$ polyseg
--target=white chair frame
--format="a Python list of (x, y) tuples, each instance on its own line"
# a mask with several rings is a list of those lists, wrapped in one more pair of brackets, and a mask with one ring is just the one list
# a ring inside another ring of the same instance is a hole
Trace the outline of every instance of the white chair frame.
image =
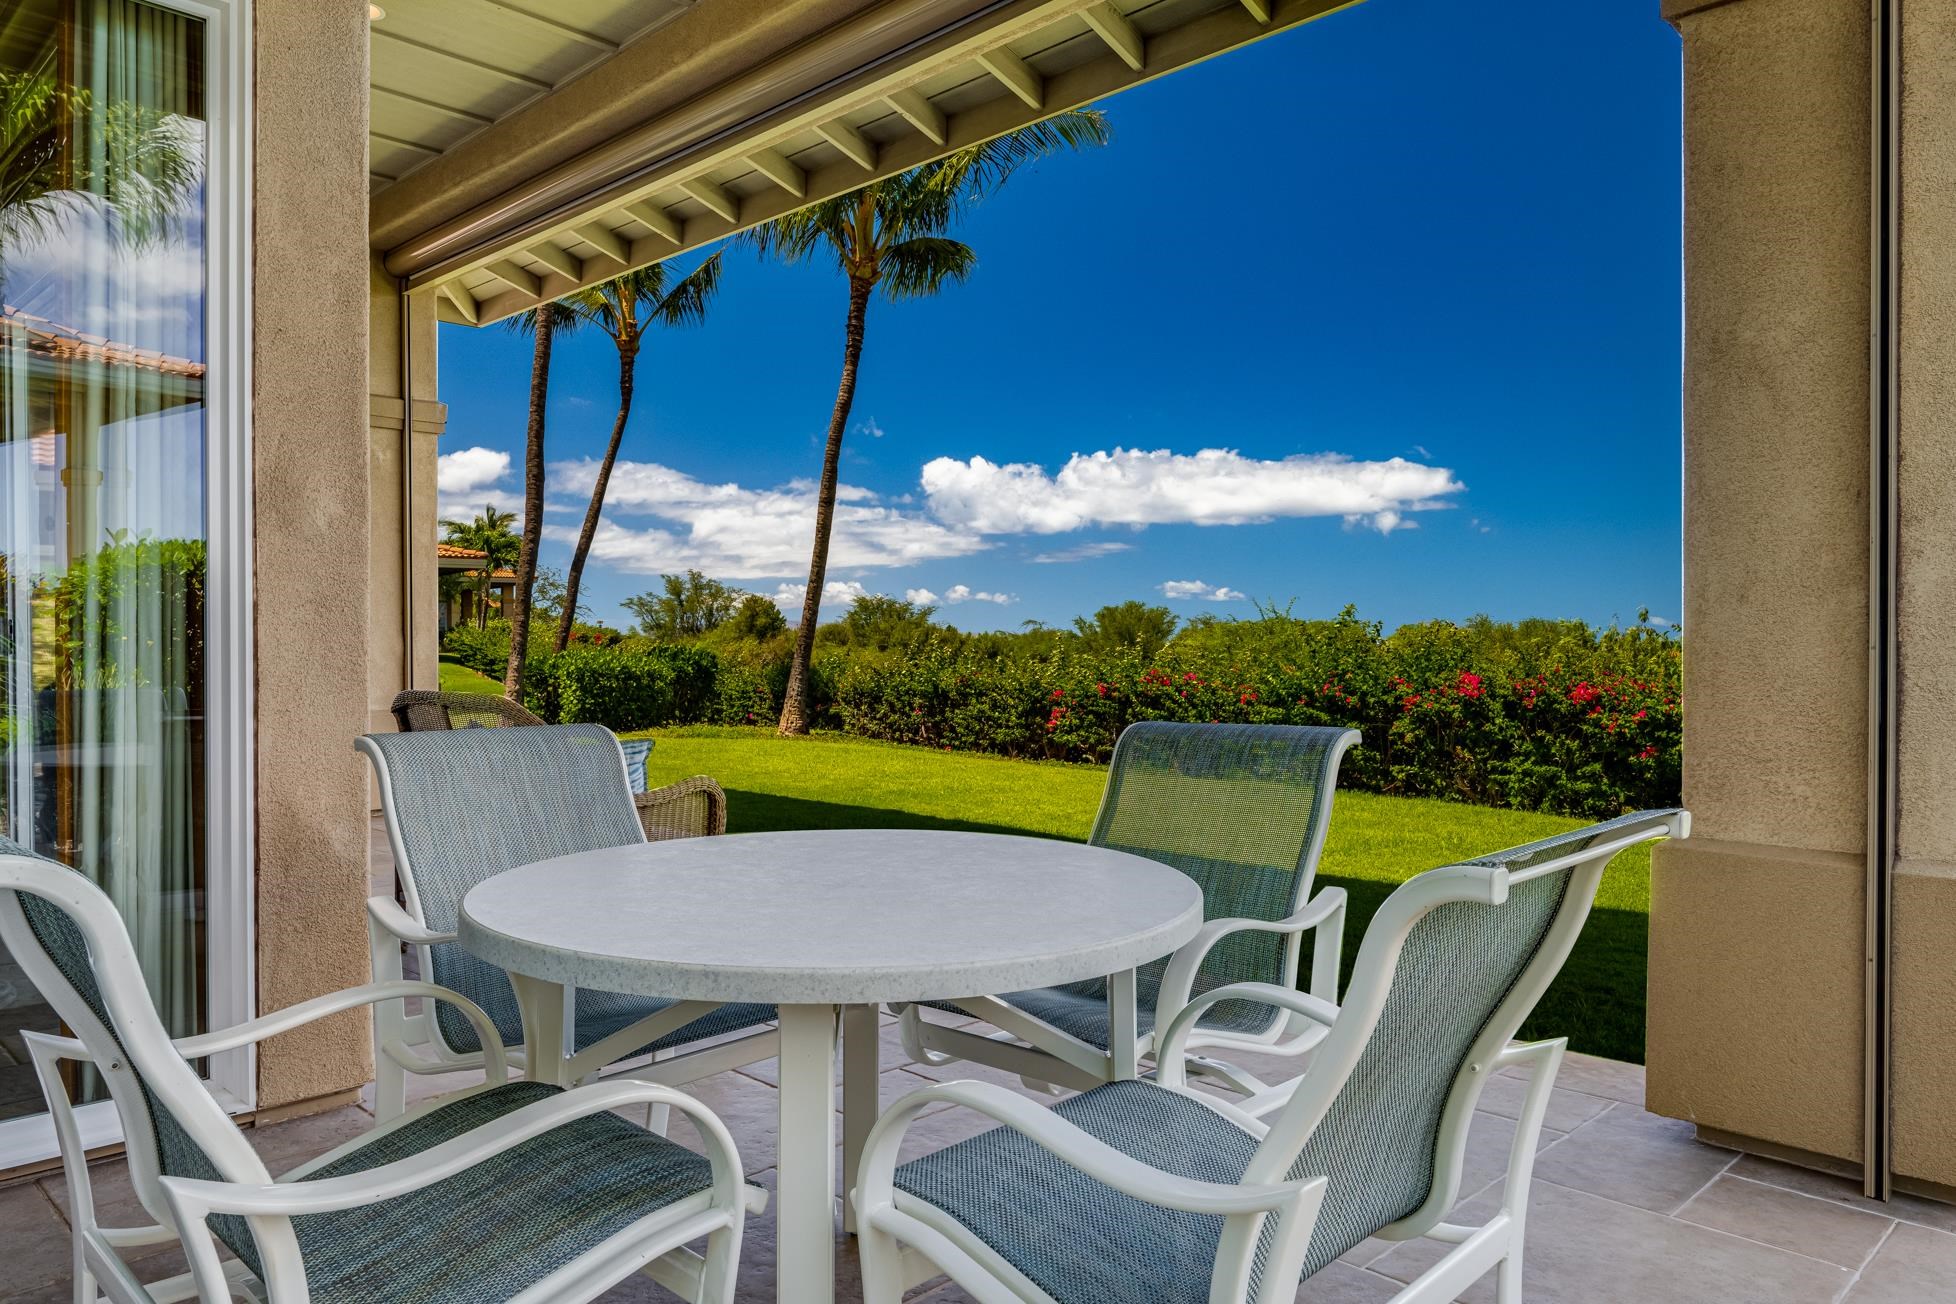
[[(1231, 933), (1253, 931), (1283, 934), (1285, 947), (1280, 987), (1296, 988), (1304, 933), (1312, 931), (1315, 940), (1308, 993), (1323, 1005), (1312, 1007), (1317, 1014), (1336, 1009), (1348, 899), (1344, 888), (1328, 887), (1309, 897), (1298, 911), (1280, 920), (1228, 917), (1211, 920), (1172, 957), (1158, 992), (1154, 1029), (1139, 1032), (1133, 971), (1109, 977), (1110, 1050), (1104, 1051), (1014, 1007), (993, 994), (952, 1001), (967, 1014), (1001, 1031), (982, 1035), (927, 1020), (918, 1005), (898, 1009), (904, 1051), (914, 1060), (938, 1068), (965, 1059), (1019, 1073), (1028, 1086), (1058, 1086), (1082, 1091), (1107, 1081), (1136, 1077), (1141, 1063), (1155, 1054), (1160, 1030), (1188, 1004), (1206, 954)], [(1327, 1021), (1288, 1011), (1267, 1030), (1253, 1034), (1198, 1027), (1189, 1034), (1188, 1047), (1296, 1058), (1315, 1048), (1326, 1035)], [(1269, 1084), (1228, 1060), (1205, 1056), (1190, 1061), (1201, 1077), (1250, 1098), (1269, 1090)], [(1312, 840), (1302, 862), (1314, 878), (1329, 826), (1336, 785), (1328, 782), (1317, 793), (1318, 810)], [(1335, 776), (1345, 753), (1361, 740), (1357, 731), (1347, 731), (1329, 754), (1329, 772)]]
[[(666, 1050), (650, 1056), (633, 1054), (646, 1045), (714, 1011), (719, 1002), (680, 1001), (575, 1053), (569, 1043), (575, 1032), (574, 990), (566, 989), (566, 1016), (558, 1022), (562, 1041), (554, 1050), (568, 1065), (561, 1075), (529, 1074), (551, 1080), (591, 1081), (612, 1073), (627, 1073), (638, 1081), (678, 1087), (715, 1074), (776, 1057), (780, 1033), (773, 1027), (706, 1042), (696, 1049)], [(379, 894), (367, 899), (371, 971), (376, 981), (391, 982), (403, 979), (402, 947), (413, 947), (419, 974), (433, 973), (431, 947), (458, 941), (455, 933), (434, 930), (427, 925), (415, 874), (401, 837), (390, 772), (384, 754), (363, 736), (354, 745), (374, 765), (391, 852), (406, 906)], [(375, 1059), (375, 1115), (384, 1122), (401, 1116), (406, 1109), (408, 1078), (485, 1069), (484, 1053), (458, 1050), (446, 1044), (429, 1009), (410, 1013), (400, 1001), (376, 1009), (373, 1024)], [(508, 1063), (528, 1073), (530, 1048), (522, 1044), (502, 1048)], [(655, 1109), (650, 1118), (655, 1131), (664, 1131), (665, 1112)]]
[[(895, 1190), (894, 1175), (907, 1128), (928, 1106), (943, 1100), (983, 1112), (1103, 1184), (1158, 1207), (1221, 1215), (1225, 1223), (1210, 1293), (1211, 1304), (1291, 1304), (1324, 1192), (1325, 1178), (1290, 1180), (1287, 1172), (1342, 1089), (1377, 1025), (1408, 934), (1431, 910), (1452, 902), (1502, 905), (1512, 884), (1568, 869), (1572, 876), (1564, 903), (1537, 952), (1471, 1047), (1443, 1108), (1431, 1192), (1422, 1207), (1373, 1234), (1393, 1242), (1428, 1237), (1453, 1248), (1392, 1298), (1392, 1304), (1442, 1304), (1494, 1269), (1500, 1304), (1520, 1304), (1528, 1196), (1539, 1136), (1567, 1039), (1515, 1044), (1510, 1039), (1562, 967), (1586, 920), (1604, 869), (1618, 851), (1656, 838), (1689, 836), (1689, 814), (1678, 810), (1604, 842), (1524, 869), (1460, 864), (1424, 873), (1403, 884), (1380, 908), (1366, 932), (1344, 1005), (1335, 1009), (1304, 993), (1261, 984), (1235, 984), (1204, 993), (1171, 1018), (1162, 1038), (1158, 1083), (1215, 1109), (1261, 1141), (1239, 1185), (1199, 1183), (1156, 1169), (1094, 1139), (1055, 1113), (997, 1085), (954, 1082), (908, 1094), (885, 1112), (867, 1141), (853, 1199), (865, 1280), (865, 1304), (899, 1304), (907, 1288), (945, 1274), (981, 1304), (1055, 1304), (1051, 1297), (945, 1211)], [(1190, 1091), (1184, 1051), (1203, 1008), (1226, 998), (1264, 1001), (1307, 1019), (1329, 1021), (1319, 1049), (1305, 1073), (1238, 1106)], [(1468, 1133), (1482, 1088), (1490, 1075), (1509, 1065), (1531, 1070), (1497, 1212), (1479, 1227), (1444, 1222), (1460, 1194)], [(1249, 1296), (1250, 1275), (1266, 1219), (1276, 1221), (1261, 1290)]]
[[(172, 1040), (160, 1022), (120, 917), (107, 897), (70, 869), (36, 858), (0, 853), (0, 937), (39, 991), (62, 994), (58, 1012), (77, 1037), (23, 1033), (50, 1111), (69, 1191), (76, 1304), (163, 1304), (194, 1299), (217, 1304), (240, 1297), (276, 1304), (309, 1304), (305, 1267), (289, 1218), (371, 1205), (427, 1187), (575, 1119), (637, 1103), (683, 1111), (698, 1129), (712, 1172), (712, 1189), (675, 1202), (615, 1234), (504, 1304), (562, 1304), (594, 1298), (638, 1270), (697, 1304), (732, 1304), (745, 1214), (764, 1207), (765, 1195), (746, 1185), (733, 1139), (719, 1119), (698, 1100), (664, 1086), (632, 1080), (579, 1087), (539, 1101), (414, 1156), (359, 1173), (309, 1182), (299, 1179), (466, 1092), (434, 1100), (275, 1178), (189, 1066), (193, 1060), (249, 1045), (347, 1010), (417, 999), (452, 1003), (485, 1035), (485, 1091), (507, 1081), (507, 1066), (487, 1013), (454, 992), (425, 982), (380, 982), (325, 995), (226, 1029)], [(118, 1113), (132, 1186), (152, 1224), (132, 1227), (102, 1225), (72, 1100), (60, 1075), (63, 1061), (91, 1065), (102, 1075)], [(15, 897), (16, 890), (54, 902), (81, 928), (114, 1034), (97, 1019), (39, 945)], [(204, 1181), (162, 1176), (144, 1083), (227, 1179)], [(213, 1213), (247, 1217), (265, 1269), (262, 1280), (240, 1261), (225, 1263), (205, 1219)], [(162, 1281), (144, 1283), (127, 1262), (123, 1251), (180, 1240), (191, 1271)], [(705, 1237), (705, 1256), (684, 1247)]]

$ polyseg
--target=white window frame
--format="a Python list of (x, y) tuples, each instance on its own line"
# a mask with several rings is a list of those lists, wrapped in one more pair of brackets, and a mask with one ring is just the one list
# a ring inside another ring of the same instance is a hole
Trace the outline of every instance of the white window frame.
[[(207, 121), (205, 355), (210, 365), (205, 396), (206, 521), (205, 697), (207, 1024), (213, 1030), (243, 1022), (255, 1016), (255, 808), (251, 430), (252, 420), (252, 0), (143, 0), (155, 6), (196, 17), (204, 23)], [(249, 1046), (211, 1057), (206, 1084), (227, 1111), (250, 1112), (256, 1105), (256, 1056)], [(0, 1171), (45, 1161), (58, 1153), (52, 1120), (44, 1113), (0, 1122)], [(112, 1103), (105, 1100), (77, 1108), (76, 1124), (88, 1149), (120, 1143), (121, 1131)]]

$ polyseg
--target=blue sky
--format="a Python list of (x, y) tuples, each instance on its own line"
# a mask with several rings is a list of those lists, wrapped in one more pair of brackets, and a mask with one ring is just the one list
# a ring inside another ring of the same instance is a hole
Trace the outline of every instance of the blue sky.
[[(1107, 101), (1113, 144), (1039, 164), (975, 210), (959, 234), (980, 254), (974, 278), (928, 302), (872, 304), (830, 582), (888, 594), (931, 593), (950, 622), (972, 629), (1055, 622), (1128, 597), (1164, 602), (1182, 614), (1252, 615), (1258, 598), (1324, 616), (1349, 603), (1389, 626), (1434, 617), (1675, 617), (1680, 602), (1680, 277), (1679, 42), (1648, 0), (1522, 0), (1499, 14), (1442, 0), (1375, 0)], [(585, 591), (594, 616), (625, 624), (616, 602), (689, 564), (769, 595), (805, 578), (810, 498), (840, 361), (844, 284), (832, 268), (766, 266), (735, 250), (707, 325), (655, 336), (640, 362), (636, 405)], [(519, 495), (529, 345), (509, 332), (442, 327), (444, 511)], [(617, 362), (608, 340), (597, 334), (559, 343), (547, 419), (552, 500), (543, 563), (562, 568), (613, 413)]]

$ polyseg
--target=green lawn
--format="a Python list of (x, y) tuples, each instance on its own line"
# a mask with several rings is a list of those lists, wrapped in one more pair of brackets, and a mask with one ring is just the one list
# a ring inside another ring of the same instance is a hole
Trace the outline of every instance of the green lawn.
[(447, 692), (503, 695), (503, 685), (443, 655), (439, 663), (439, 691)]
[[(759, 729), (690, 727), (646, 732), (656, 740), (647, 775), (654, 786), (701, 772), (715, 777), (729, 793), (729, 831), (840, 827), (914, 827), (976, 830), (1081, 839), (1090, 829), (1105, 773), (1099, 768), (939, 752), (830, 735), (788, 740)], [(1319, 878), (1346, 888), (1352, 900), (1344, 946), (1348, 971), (1365, 923), (1394, 885), (1425, 869), (1580, 826), (1578, 820), (1428, 800), (1340, 792)], [(1526, 1037), (1568, 1035), (1574, 1048), (1622, 1060), (1642, 1062), (1649, 886), (1647, 846), (1623, 853), (1609, 870), (1583, 937), (1564, 972), (1523, 1031)]]

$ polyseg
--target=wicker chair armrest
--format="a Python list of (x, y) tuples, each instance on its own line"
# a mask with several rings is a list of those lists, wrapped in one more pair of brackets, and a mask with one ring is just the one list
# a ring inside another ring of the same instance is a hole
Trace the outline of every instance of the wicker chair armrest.
[(640, 824), (648, 841), (724, 834), (726, 829), (726, 799), (724, 790), (711, 778), (702, 774), (650, 791), (633, 795)]

